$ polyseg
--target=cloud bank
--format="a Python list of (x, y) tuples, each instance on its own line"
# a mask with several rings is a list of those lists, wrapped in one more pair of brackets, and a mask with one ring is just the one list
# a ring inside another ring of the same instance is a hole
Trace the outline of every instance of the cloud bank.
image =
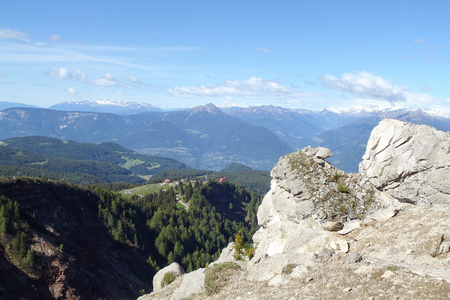
[[(63, 79), (68, 80), (73, 80), (81, 82), (87, 84), (91, 86), (104, 87), (114, 87), (129, 88), (133, 88), (133, 86), (124, 83), (116, 79), (113, 75), (109, 73), (105, 73), (104, 77), (95, 78), (91, 78), (86, 75), (82, 70), (78, 69), (74, 69), (73, 73), (67, 68), (63, 68), (51, 67), (47, 73), (51, 77)], [(141, 83), (139, 79), (134, 77), (128, 77), (127, 80), (132, 83), (136, 84)]]
[(173, 95), (173, 96), (182, 98), (207, 97), (240, 96), (251, 99), (289, 99), (302, 97), (302, 94), (296, 89), (281, 85), (281, 84), (275, 81), (271, 81), (256, 77), (252, 77), (242, 81), (236, 80), (229, 80), (217, 85), (212, 85), (212, 84), (196, 87), (179, 87), (177, 86), (167, 91)]
[(0, 39), (23, 39), (27, 38), (27, 34), (24, 33), (19, 31), (13, 30), (7, 28), (4, 28), (0, 29)]
[(346, 92), (361, 98), (369, 99), (382, 100), (388, 101), (392, 103), (406, 101), (408, 97), (407, 87), (403, 86), (394, 86), (387, 80), (379, 76), (374, 75), (368, 72), (364, 71), (363, 72), (353, 73), (345, 73), (339, 78), (327, 74), (320, 78), (326, 86), (330, 88)]

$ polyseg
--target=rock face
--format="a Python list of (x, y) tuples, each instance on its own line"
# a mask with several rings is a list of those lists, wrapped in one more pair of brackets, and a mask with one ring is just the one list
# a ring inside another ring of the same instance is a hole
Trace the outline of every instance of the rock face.
[(360, 173), (365, 175), (374, 186), (379, 190), (385, 191), (400, 201), (411, 203), (448, 203), (450, 199), (450, 182), (449, 178), (450, 168), (450, 133), (439, 131), (432, 127), (424, 125), (415, 125), (391, 119), (385, 119), (373, 130), (367, 145), (366, 152), (359, 167)]
[(255, 256), (256, 259), (283, 253), (303, 253), (309, 255), (314, 254), (315, 249), (326, 247), (331, 243), (342, 244), (341, 238), (327, 231), (337, 231), (343, 229), (343, 222), (362, 217), (379, 206), (373, 195), (377, 192), (368, 182), (364, 183), (362, 177), (357, 174), (347, 174), (335, 168), (320, 157), (327, 157), (331, 155), (322, 155), (325, 151), (321, 148), (308, 148), (289, 154), (281, 158), (271, 173), (272, 180), (271, 189), (265, 196), (258, 210), (258, 221), (261, 226), (260, 230), (254, 235), (253, 240), (258, 246)]
[[(337, 299), (383, 297), (394, 298), (407, 292), (389, 288), (394, 285), (414, 288), (419, 281), (421, 290), (406, 291), (415, 298), (420, 297), (422, 290), (438, 299), (447, 299), (450, 295), (450, 223), (448, 219), (450, 212), (450, 166), (450, 135), (427, 126), (417, 126), (393, 120), (384, 120), (373, 130), (358, 174), (345, 174), (324, 160), (331, 155), (328, 149), (307, 147), (297, 152), (283, 156), (271, 172), (271, 189), (265, 196), (258, 210), (258, 220), (260, 228), (253, 237), (256, 248), (255, 255), (238, 278), (230, 281), (230, 287), (217, 295), (216, 299), (234, 299), (239, 295), (247, 295), (249, 299), (272, 298), (297, 298), (300, 294), (304, 299), (331, 298)], [(433, 280), (441, 280), (435, 284), (416, 277), (412, 278), (412, 273), (420, 277), (427, 275)], [(263, 290), (267, 287), (277, 286), (277, 292)], [(386, 280), (395, 282), (386, 287)], [(334, 278), (335, 282), (329, 282), (327, 278)], [(338, 294), (337, 288), (345, 294)]]

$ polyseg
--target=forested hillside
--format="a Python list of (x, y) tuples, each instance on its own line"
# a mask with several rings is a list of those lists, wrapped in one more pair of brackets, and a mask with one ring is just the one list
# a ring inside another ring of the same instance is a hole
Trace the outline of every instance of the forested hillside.
[[(234, 235), (241, 229), (248, 239), (257, 228), (256, 211), (262, 197), (232, 183), (212, 181), (206, 182), (188, 182), (142, 197), (123, 198), (118, 193), (96, 188), (87, 188), (54, 181), (32, 178), (1, 178), (0, 185), (0, 274), (9, 276), (0, 276), (0, 295), (6, 297), (13, 295), (29, 299), (45, 299), (53, 297), (84, 296), (90, 298), (109, 298), (134, 299), (141, 293), (151, 291), (151, 279), (157, 270), (174, 261), (179, 262), (186, 270), (194, 270), (217, 258), (224, 247), (234, 239)], [(179, 204), (177, 199), (183, 201), (189, 208)]]
[(171, 158), (145, 155), (139, 154), (112, 142), (105, 142), (100, 144), (82, 143), (38, 136), (30, 136), (32, 137), (14, 138), (0, 141), (0, 176), (23, 176), (44, 177), (52, 179), (62, 179), (68, 182), (83, 184), (91, 184), (103, 182), (118, 182), (143, 183), (149, 176), (167, 169), (181, 169), (189, 167)]
[(232, 183), (241, 185), (246, 188), (258, 194), (263, 195), (270, 189), (270, 174), (268, 171), (256, 170), (252, 170), (248, 167), (234, 170), (232, 167), (216, 172), (207, 170), (185, 169), (178, 169), (162, 171), (151, 178), (151, 182), (160, 182), (166, 179), (201, 179), (199, 180), (208, 179), (213, 179), (220, 180), (220, 178), (226, 178), (227, 181)]

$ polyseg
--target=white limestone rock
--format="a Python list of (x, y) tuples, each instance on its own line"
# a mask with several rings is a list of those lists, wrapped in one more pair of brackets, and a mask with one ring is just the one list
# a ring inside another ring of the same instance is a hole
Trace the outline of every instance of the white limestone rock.
[(450, 133), (441, 131), (427, 125), (415, 125), (391, 119), (385, 119), (372, 131), (363, 160), (359, 167), (360, 174), (364, 175), (379, 191), (385, 191), (400, 201), (414, 204), (421, 203), (428, 203), (437, 204), (450, 202), (450, 157)]
[(168, 273), (173, 273), (177, 276), (184, 274), (184, 270), (182, 268), (178, 263), (174, 262), (168, 266), (158, 271), (155, 275), (153, 279), (153, 291), (156, 292), (162, 289), (161, 285), (164, 279), (164, 276)]
[(223, 249), (222, 250), (221, 254), (218, 259), (210, 264), (210, 266), (215, 265), (213, 264), (218, 264), (226, 262), (232, 262), (237, 261), (234, 257), (235, 251), (234, 247), (234, 243), (229, 243), (227, 247)]
[(171, 298), (176, 300), (181, 299), (185, 299), (194, 295), (198, 294), (202, 294), (205, 290), (204, 280), (205, 278), (205, 267), (189, 273), (184, 274), (180, 285), (173, 293)]

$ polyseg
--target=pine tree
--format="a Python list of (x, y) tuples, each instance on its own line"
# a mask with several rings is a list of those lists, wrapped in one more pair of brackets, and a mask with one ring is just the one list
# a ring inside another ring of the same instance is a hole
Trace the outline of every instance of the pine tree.
[(35, 251), (31, 249), (28, 249), (26, 256), (23, 258), (23, 262), (27, 265), (33, 267), (35, 263)]
[(237, 234), (235, 236), (234, 248), (235, 252), (234, 254), (234, 258), (238, 260), (243, 260), (243, 255), (245, 254), (244, 237), (240, 229)]

